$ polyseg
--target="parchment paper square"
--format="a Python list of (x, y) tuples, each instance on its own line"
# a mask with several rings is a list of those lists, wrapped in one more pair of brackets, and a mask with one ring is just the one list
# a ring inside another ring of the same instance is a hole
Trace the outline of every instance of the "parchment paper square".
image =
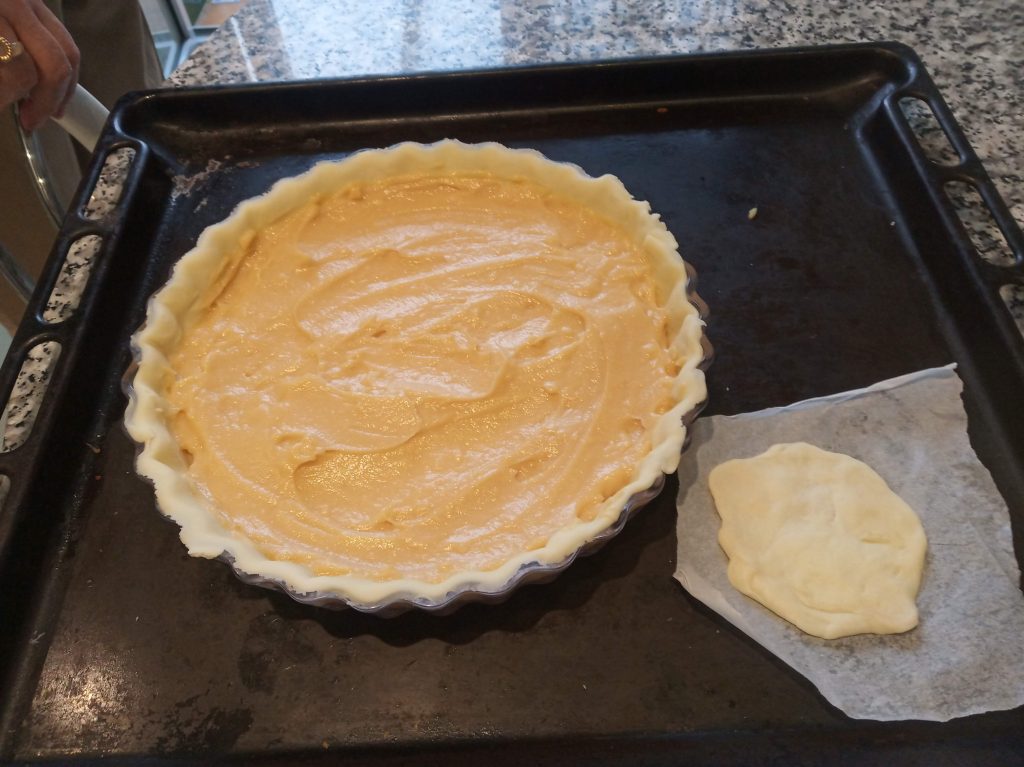
[[(966, 414), (961, 401), (962, 383), (951, 365), (893, 379), (863, 389), (749, 414), (699, 419), (694, 425), (692, 441), (680, 467), (677, 532), (678, 552), (676, 577), (689, 592), (809, 679), (831, 703), (852, 717), (881, 720), (916, 719), (937, 721), (1024, 705), (1024, 598), (1019, 587), (1020, 575), (1012, 544), (1009, 512), (990, 475), (968, 443)], [(801, 441), (853, 456), (869, 465), (919, 514), (929, 542), (922, 586), (918, 596), (920, 626), (902, 635), (865, 635), (824, 641), (806, 634), (733, 588), (726, 575), (727, 559), (717, 541), (720, 521), (707, 485), (708, 472), (726, 459), (755, 456), (774, 444)]]

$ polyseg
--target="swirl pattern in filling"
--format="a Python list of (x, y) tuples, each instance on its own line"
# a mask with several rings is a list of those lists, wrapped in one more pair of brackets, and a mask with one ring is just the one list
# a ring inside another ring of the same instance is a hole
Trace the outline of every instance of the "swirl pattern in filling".
[(458, 172), (441, 175), (411, 175), (357, 184), (313, 200), (247, 237), (219, 275), (170, 358), (171, 430), (189, 463), (190, 479), (227, 528), (246, 536), (269, 558), (304, 563), (316, 575), (356, 574), (373, 579), (411, 578), (437, 583), (459, 571), (492, 570), (524, 551), (542, 548), (555, 532), (577, 521), (592, 519), (604, 502), (626, 485), (651, 446), (650, 431), (657, 418), (673, 406), (672, 383), (680, 367), (667, 339), (668, 317), (656, 300), (651, 270), (643, 254), (613, 222), (532, 182)]

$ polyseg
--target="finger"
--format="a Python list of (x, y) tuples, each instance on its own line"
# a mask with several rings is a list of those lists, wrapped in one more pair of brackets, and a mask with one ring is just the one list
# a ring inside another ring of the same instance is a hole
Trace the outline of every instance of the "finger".
[(73, 94), (79, 79), (80, 69), (80, 52), (70, 33), (63, 24), (41, 0), (35, 0), (35, 12), (40, 21), (60, 46), (72, 67), (72, 74), (57, 110), (56, 116), (62, 116), (67, 103)]
[[(24, 53), (0, 65), (0, 110), (27, 98), (37, 81), (36, 69), (30, 57)], [(15, 31), (0, 17), (0, 35), (12, 41), (16, 39)]]
[(8, 20), (16, 35), (35, 65), (38, 79), (27, 100), (23, 102), (20, 112), (22, 125), (27, 130), (34, 130), (56, 112), (66, 95), (69, 82), (74, 75), (74, 69), (59, 43), (42, 23), (32, 8), (20, 3), (14, 3)]

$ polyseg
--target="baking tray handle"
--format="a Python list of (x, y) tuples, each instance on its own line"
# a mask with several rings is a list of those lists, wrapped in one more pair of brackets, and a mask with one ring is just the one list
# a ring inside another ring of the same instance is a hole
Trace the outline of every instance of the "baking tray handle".
[(84, 412), (68, 420), (68, 409), (56, 405), (67, 400), (67, 390), (76, 385), (74, 371), (93, 361), (84, 358), (83, 337), (92, 316), (104, 310), (98, 298), (110, 260), (126, 223), (124, 201), (131, 198), (139, 184), (149, 149), (142, 143), (109, 133), (103, 137), (89, 165), (21, 321), (0, 372), (0, 400), (5, 404), (0, 421), (0, 573), (4, 567), (11, 538), (27, 513), (27, 492), (34, 482), (34, 474), (47, 465), (46, 452), (57, 449), (66, 450), (70, 444), (84, 444), (86, 440), (75, 440), (75, 428), (87, 423), (91, 414)]

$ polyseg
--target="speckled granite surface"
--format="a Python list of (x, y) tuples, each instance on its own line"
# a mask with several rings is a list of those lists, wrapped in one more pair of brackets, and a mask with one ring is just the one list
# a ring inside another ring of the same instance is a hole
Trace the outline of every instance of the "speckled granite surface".
[(304, 79), (622, 57), (835, 43), (892, 40), (910, 45), (920, 55), (1018, 222), (1024, 224), (1024, 3), (1001, 0), (912, 0), (896, 3), (741, 0), (468, 0), (342, 0), (326, 3), (316, 0), (253, 0), (193, 53), (171, 78), (178, 85)]

